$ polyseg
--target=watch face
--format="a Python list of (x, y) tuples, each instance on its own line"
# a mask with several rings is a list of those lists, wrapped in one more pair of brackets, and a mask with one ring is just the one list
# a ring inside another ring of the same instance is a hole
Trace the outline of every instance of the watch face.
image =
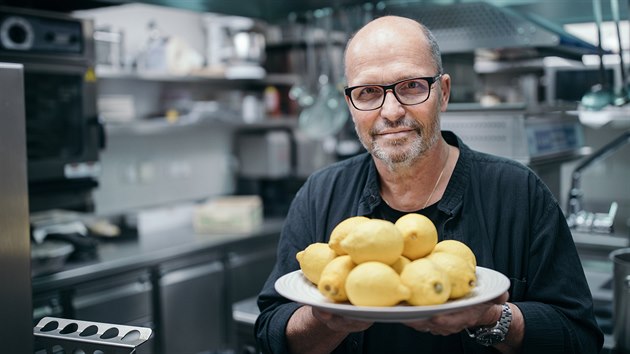
[(505, 338), (504, 334), (499, 330), (497, 329), (492, 329), (492, 330), (479, 334), (476, 337), (477, 342), (483, 345), (487, 346), (491, 346), (495, 344), (501, 343)]

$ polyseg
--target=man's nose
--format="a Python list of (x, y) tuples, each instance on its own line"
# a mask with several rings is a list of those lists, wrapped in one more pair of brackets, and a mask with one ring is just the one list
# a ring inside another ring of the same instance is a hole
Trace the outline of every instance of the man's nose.
[(385, 96), (382, 108), (381, 109), (381, 115), (385, 118), (389, 120), (396, 120), (404, 116), (405, 112), (404, 109), (392, 90), (388, 90), (385, 92)]

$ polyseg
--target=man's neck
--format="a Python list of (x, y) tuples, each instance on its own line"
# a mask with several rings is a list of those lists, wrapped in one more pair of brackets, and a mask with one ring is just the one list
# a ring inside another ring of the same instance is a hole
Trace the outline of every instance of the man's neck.
[(375, 158), (376, 167), (379, 174), (381, 186), (381, 195), (387, 204), (393, 208), (402, 211), (420, 210), (425, 207), (427, 202), (435, 196), (440, 196), (444, 189), (450, 176), (450, 163), (447, 163), (449, 145), (441, 138), (433, 147), (411, 164), (390, 166)]

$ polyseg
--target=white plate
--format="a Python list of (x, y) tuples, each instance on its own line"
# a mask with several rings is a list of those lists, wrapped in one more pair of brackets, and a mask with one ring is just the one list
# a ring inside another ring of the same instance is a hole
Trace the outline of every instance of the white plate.
[(411, 306), (403, 303), (392, 307), (377, 307), (355, 306), (348, 303), (335, 303), (325, 297), (318, 291), (317, 287), (304, 277), (301, 270), (294, 271), (283, 276), (275, 282), (275, 288), (279, 294), (290, 300), (315, 307), (334, 313), (357, 319), (378, 322), (400, 322), (411, 321), (430, 317), (438, 314), (450, 312), (491, 300), (499, 296), (507, 290), (510, 284), (509, 279), (499, 272), (483, 267), (477, 267), (476, 271), (477, 277), (477, 285), (470, 294), (463, 298), (449, 301), (441, 305), (421, 306)]

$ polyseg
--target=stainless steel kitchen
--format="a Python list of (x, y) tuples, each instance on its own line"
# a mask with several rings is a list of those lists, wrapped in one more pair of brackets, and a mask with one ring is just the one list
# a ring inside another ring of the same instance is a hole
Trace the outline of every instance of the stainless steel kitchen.
[[(0, 282), (0, 349), (2, 353), (41, 353), (245, 354), (276, 352), (261, 344), (260, 296), (285, 258), (301, 257), (283, 254), (296, 221), (296, 196), (312, 193), (307, 184), (324, 169), (374, 153), (361, 136), (358, 119), (396, 103), (401, 112), (422, 108), (424, 100), (405, 103), (404, 86), (428, 82), (425, 101), (431, 102), (431, 84), (451, 82), (447, 108), (439, 114), (439, 125), (472, 150), (499, 157), (538, 176), (561, 210), (561, 224), (569, 228), (582, 268), (570, 271), (586, 278), (596, 324), (604, 335), (602, 354), (630, 352), (630, 121), (630, 2), (617, 0), (306, 0), (182, 1), (64, 0), (0, 0)], [(443, 70), (434, 78), (369, 81), (350, 88), (347, 45), (357, 31), (387, 15), (413, 19), (430, 29), (439, 45)], [(536, 297), (526, 280), (502, 274), (475, 245), (469, 245), (477, 254), (477, 288), (463, 298), (425, 307), (407, 302), (372, 308), (328, 300), (303, 268), (298, 271), (309, 295), (304, 300), (278, 285), (274, 287), (285, 300), (346, 315), (370, 313), (375, 324), (426, 318), (430, 310), (443, 315), (496, 298), (509, 287), (510, 295)], [(458, 187), (452, 180), (439, 188), (447, 162), (415, 213)], [(461, 327), (462, 353), (508, 352), (500, 345), (469, 350), (475, 339), (468, 328)], [(381, 91), (379, 108), (361, 109), (357, 88)], [(506, 287), (490, 297), (486, 270), (507, 279)], [(479, 198), (491, 198), (497, 190), (489, 177)], [(334, 249), (329, 224), (315, 232)], [(383, 188), (376, 201), (399, 213)], [(438, 226), (437, 241), (462, 238)], [(487, 222), (481, 208), (468, 215)], [(317, 210), (331, 220), (338, 210)], [(542, 256), (529, 249), (533, 258), (521, 260), (525, 265)], [(568, 289), (574, 284), (560, 277), (557, 282)], [(365, 348), (334, 352), (373, 353)], [(525, 317), (525, 343), (531, 334)], [(336, 194), (351, 194), (352, 185)], [(303, 228), (316, 218), (302, 220)]]

